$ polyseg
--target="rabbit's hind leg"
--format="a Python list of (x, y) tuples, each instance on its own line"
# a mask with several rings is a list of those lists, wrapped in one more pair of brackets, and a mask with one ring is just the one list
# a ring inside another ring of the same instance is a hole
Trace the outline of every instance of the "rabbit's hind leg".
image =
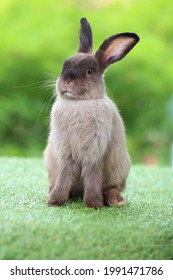
[(121, 206), (126, 204), (126, 200), (121, 196), (120, 192), (116, 186), (114, 187), (107, 187), (103, 189), (103, 193), (104, 205), (107, 206)]

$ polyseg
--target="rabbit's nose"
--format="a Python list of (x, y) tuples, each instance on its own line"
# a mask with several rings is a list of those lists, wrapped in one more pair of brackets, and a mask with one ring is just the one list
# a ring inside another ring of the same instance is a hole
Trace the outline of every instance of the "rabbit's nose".
[(63, 83), (65, 88), (67, 88), (69, 85), (71, 81), (72, 80), (65, 80)]

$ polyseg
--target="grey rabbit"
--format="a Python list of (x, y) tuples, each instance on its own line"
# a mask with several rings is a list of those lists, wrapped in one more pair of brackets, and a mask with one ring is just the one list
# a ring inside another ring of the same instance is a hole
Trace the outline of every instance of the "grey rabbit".
[(109, 65), (123, 58), (139, 41), (139, 37), (134, 33), (122, 33), (111, 36), (103, 42), (95, 54), (92, 54), (92, 30), (86, 18), (82, 18), (79, 40), (79, 48), (77, 54), (68, 58), (63, 65), (62, 71), (56, 83), (56, 89), (57, 97), (52, 108), (51, 114), (50, 131), (48, 139), (48, 143), (44, 153), (45, 164), (49, 175), (49, 188), (48, 205), (53, 206), (63, 206), (69, 199), (70, 195), (83, 195), (84, 204), (88, 207), (99, 208), (105, 205), (109, 206), (113, 206), (125, 204), (125, 199), (121, 196), (120, 192), (124, 190), (131, 163), (131, 161), (126, 146), (125, 131), (122, 119), (115, 104), (109, 98), (106, 93), (103, 77), (104, 72)]

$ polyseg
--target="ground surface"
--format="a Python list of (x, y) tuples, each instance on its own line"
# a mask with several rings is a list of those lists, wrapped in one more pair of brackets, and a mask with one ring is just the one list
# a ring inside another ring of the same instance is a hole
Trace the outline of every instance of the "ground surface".
[(124, 193), (124, 197), (128, 200), (128, 205), (118, 208), (104, 208), (97, 210), (85, 208), (82, 201), (71, 201), (64, 207), (48, 207), (46, 203), (47, 195), (47, 176), (41, 159), (0, 158), (0, 259), (130, 259), (173, 259), (173, 169), (166, 168), (138, 166), (133, 166), (129, 176), (127, 189)]

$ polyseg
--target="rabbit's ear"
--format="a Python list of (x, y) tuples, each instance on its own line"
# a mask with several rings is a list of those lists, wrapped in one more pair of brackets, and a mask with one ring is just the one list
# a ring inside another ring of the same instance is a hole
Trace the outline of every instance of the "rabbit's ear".
[(80, 22), (81, 24), (81, 26), (79, 38), (79, 47), (78, 52), (87, 53), (92, 53), (92, 32), (91, 27), (86, 18), (81, 18)]
[(95, 56), (98, 62), (100, 67), (100, 71), (102, 72), (111, 64), (117, 61), (122, 59), (137, 43), (139, 39), (138, 35), (134, 33), (123, 33), (115, 35), (114, 35), (104, 41), (96, 53)]

